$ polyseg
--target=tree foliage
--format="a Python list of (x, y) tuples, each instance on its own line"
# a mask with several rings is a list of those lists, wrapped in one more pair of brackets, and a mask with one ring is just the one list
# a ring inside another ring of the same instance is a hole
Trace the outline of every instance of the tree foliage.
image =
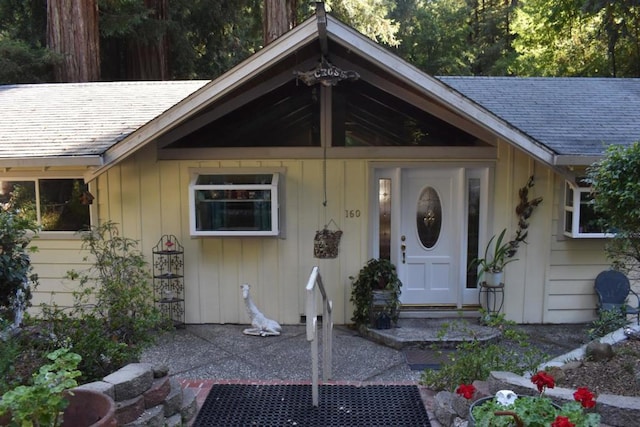
[[(326, 0), (326, 11), (430, 74), (441, 75), (595, 76), (640, 77), (640, 4), (635, 0), (408, 0)], [(99, 20), (101, 78), (106, 80), (215, 78), (263, 47), (265, 3), (269, 0), (98, 0)], [(0, 0), (0, 59), (0, 83), (53, 81), (51, 70), (62, 58), (46, 51), (47, 0)], [(289, 27), (313, 15), (315, 3), (295, 0), (278, 0), (289, 9)]]
[(33, 222), (16, 214), (13, 210), (0, 208), (0, 333), (4, 328), (6, 322), (19, 328), (21, 321), (20, 316), (31, 303), (31, 289), (38, 285), (38, 277), (33, 271), (29, 254), (37, 249), (30, 245), (33, 238), (33, 233), (38, 231), (37, 225)]
[(399, 45), (399, 41), (396, 37), (396, 33), (398, 29), (398, 23), (389, 17), (389, 15), (395, 7), (396, 1), (392, 0), (327, 0), (327, 10), (346, 23), (373, 40), (391, 46)]
[(475, 56), (468, 42), (469, 30), (467, 26), (459, 23), (465, 22), (472, 11), (465, 0), (442, 0), (436, 1), (416, 0), (399, 0), (391, 16), (399, 25), (397, 37), (401, 42), (396, 48), (396, 53), (403, 58), (428, 73), (439, 75), (470, 75), (472, 71), (472, 65)]
[(615, 236), (607, 245), (607, 252), (617, 268), (629, 272), (638, 271), (640, 260), (640, 141), (628, 147), (617, 145), (608, 146), (605, 158), (593, 164), (588, 170), (588, 181), (593, 186), (594, 203), (596, 211), (602, 218), (604, 229), (616, 232)]
[(640, 75), (640, 46), (639, 42), (640, 30), (640, 8), (635, 0), (624, 0), (615, 2), (594, 0), (522, 0), (516, 14), (514, 25), (515, 38), (514, 45), (517, 54), (514, 64), (514, 70), (517, 74), (525, 76), (537, 75), (544, 76), (609, 76), (628, 77)]

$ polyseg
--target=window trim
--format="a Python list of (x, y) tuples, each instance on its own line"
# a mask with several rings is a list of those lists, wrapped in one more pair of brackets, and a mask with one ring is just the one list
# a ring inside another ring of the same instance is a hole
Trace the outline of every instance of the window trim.
[[(614, 236), (614, 234), (605, 232), (599, 233), (588, 233), (580, 232), (581, 194), (586, 193), (592, 193), (592, 187), (581, 187), (570, 181), (566, 180), (564, 185), (562, 209), (562, 231), (565, 236), (578, 239), (583, 238), (593, 238), (597, 239), (604, 238), (610, 238)], [(568, 231), (566, 221), (568, 213), (571, 213), (572, 220), (571, 229), (572, 230)], [(571, 206), (567, 203), (569, 195), (568, 194), (569, 190), (573, 192), (571, 196)]]
[[(87, 181), (81, 173), (67, 173), (58, 171), (50, 174), (34, 176), (26, 175), (20, 172), (8, 173), (0, 175), (0, 181), (31, 181), (35, 183), (36, 211), (37, 218), (36, 219), (38, 226), (41, 226), (42, 218), (39, 181), (44, 180), (59, 180), (63, 179), (78, 180), (82, 180), (84, 184), (90, 193), (95, 194), (95, 181)], [(65, 239), (81, 239), (79, 232), (84, 230), (45, 230), (41, 229), (37, 232), (39, 239), (43, 240), (64, 238)], [(94, 219), (96, 216), (96, 204), (94, 203), (88, 206), (89, 212), (89, 227), (93, 227)]]
[[(282, 198), (284, 193), (284, 169), (242, 168), (224, 168), (220, 169), (204, 168), (191, 168), (188, 192), (190, 235), (195, 238), (206, 237), (278, 237), (283, 238), (283, 227), (284, 219)], [(233, 190), (267, 190), (271, 190), (271, 229), (262, 231), (246, 230), (230, 230), (226, 231), (206, 230), (198, 230), (196, 218), (196, 191), (203, 190), (218, 190), (222, 191)], [(196, 184), (200, 175), (273, 175), (271, 184)]]

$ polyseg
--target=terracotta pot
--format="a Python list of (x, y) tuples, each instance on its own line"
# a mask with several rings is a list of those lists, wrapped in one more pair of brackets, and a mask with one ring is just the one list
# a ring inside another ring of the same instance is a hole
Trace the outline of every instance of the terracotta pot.
[(66, 397), (70, 402), (64, 412), (62, 427), (117, 427), (117, 422), (115, 416), (116, 405), (110, 397), (102, 393), (96, 391), (80, 389), (75, 389), (71, 392), (67, 392)]

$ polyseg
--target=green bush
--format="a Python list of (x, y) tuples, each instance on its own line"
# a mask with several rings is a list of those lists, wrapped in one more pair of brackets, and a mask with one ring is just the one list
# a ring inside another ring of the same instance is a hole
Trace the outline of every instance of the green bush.
[(80, 282), (79, 290), (74, 293), (74, 306), (73, 315), (80, 317), (88, 314), (105, 319), (110, 336), (119, 342), (138, 345), (149, 343), (153, 339), (149, 332), (162, 324), (162, 318), (153, 301), (153, 292), (148, 264), (142, 254), (136, 249), (138, 241), (120, 236), (116, 225), (111, 221), (82, 233), (83, 249), (90, 251), (92, 264), (90, 269), (83, 272), (71, 271), (67, 273), (69, 278)]
[(83, 357), (80, 367), (83, 382), (99, 379), (125, 365), (138, 359), (142, 350), (153, 342), (157, 331), (171, 327), (170, 323), (164, 320), (154, 303), (149, 271), (144, 256), (136, 249), (137, 241), (120, 236), (114, 223), (108, 222), (82, 234), (83, 246), (91, 254), (86, 259), (94, 262), (88, 270), (83, 272), (69, 271), (68, 278), (79, 281), (78, 289), (73, 292), (74, 304), (69, 308), (61, 308), (55, 305), (42, 306), (44, 323), (49, 335), (55, 339), (54, 346), (67, 346)]
[(627, 325), (628, 321), (626, 316), (622, 311), (616, 310), (598, 310), (598, 318), (591, 322), (587, 331), (588, 337), (592, 340), (602, 337)]
[(83, 383), (98, 380), (127, 364), (138, 360), (143, 346), (125, 343), (120, 341), (111, 334), (108, 323), (105, 319), (90, 313), (86, 313), (80, 317), (71, 316), (64, 309), (55, 306), (45, 309), (47, 321), (39, 326), (46, 328), (48, 333), (56, 341), (51, 343), (52, 347), (67, 346), (83, 357), (78, 366), (82, 374), (79, 379)]
[[(500, 330), (502, 336), (493, 342), (485, 342), (475, 339), (458, 344), (455, 351), (448, 356), (448, 361), (442, 365), (439, 370), (426, 370), (422, 373), (420, 383), (432, 389), (453, 391), (460, 384), (469, 384), (476, 380), (485, 380), (489, 375), (491, 371), (509, 371), (520, 375), (526, 372), (533, 372), (545, 359), (545, 354), (539, 350), (530, 346), (527, 334), (517, 329), (515, 323), (504, 319), (504, 314), (492, 316), (481, 316), (488, 322), (488, 326), (494, 327)], [(440, 333), (441, 337), (452, 331), (474, 337), (474, 331), (465, 327), (463, 322), (454, 321), (444, 326)]]
[(63, 396), (64, 391), (77, 386), (76, 378), (80, 375), (77, 367), (81, 357), (65, 348), (61, 348), (47, 355), (51, 363), (42, 366), (37, 372), (33, 374), (32, 383), (28, 385), (20, 385), (4, 393), (0, 402), (0, 416), (10, 411), (12, 426), (56, 426), (60, 425), (63, 411), (69, 403)]
[(5, 323), (2, 327), (1, 332), (7, 327), (15, 323), (19, 326), (21, 319), (15, 317), (30, 306), (31, 294), (31, 288), (37, 286), (38, 276), (32, 273), (32, 267), (29, 254), (38, 249), (29, 246), (34, 236), (28, 232), (37, 232), (38, 228), (33, 222), (18, 215), (14, 212), (0, 208), (0, 320), (4, 319)]
[[(15, 362), (18, 357), (20, 352), (20, 348), (17, 341), (12, 338), (7, 338), (0, 346), (0, 378), (3, 378), (3, 381), (0, 381), (0, 395), (7, 391), (10, 388), (17, 384), (14, 380), (15, 376)], [(0, 321), (0, 330), (2, 330), (5, 322)]]

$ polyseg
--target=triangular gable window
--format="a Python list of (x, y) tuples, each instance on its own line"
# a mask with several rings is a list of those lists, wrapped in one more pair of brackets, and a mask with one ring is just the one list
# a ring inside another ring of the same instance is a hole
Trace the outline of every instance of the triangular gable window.
[(418, 147), (433, 146), (476, 146), (476, 138), (436, 117), (364, 81), (360, 80), (337, 85), (333, 89), (333, 134), (332, 138), (334, 146), (414, 146)]
[(320, 116), (319, 87), (309, 87), (303, 84), (297, 84), (294, 80), (249, 102), (201, 128), (169, 146), (171, 148), (237, 147), (302, 147), (320, 146), (319, 122)]
[[(419, 147), (444, 146), (476, 146), (481, 145), (475, 137), (403, 100), (362, 80), (352, 81), (343, 81), (329, 89), (332, 93), (330, 98), (321, 96), (322, 87), (318, 84), (309, 86), (295, 79), (248, 102), (165, 147), (170, 148), (284, 147), (321, 147), (321, 99), (331, 99), (332, 145), (338, 147), (392, 146)], [(204, 115), (220, 107), (223, 103), (212, 107)]]

